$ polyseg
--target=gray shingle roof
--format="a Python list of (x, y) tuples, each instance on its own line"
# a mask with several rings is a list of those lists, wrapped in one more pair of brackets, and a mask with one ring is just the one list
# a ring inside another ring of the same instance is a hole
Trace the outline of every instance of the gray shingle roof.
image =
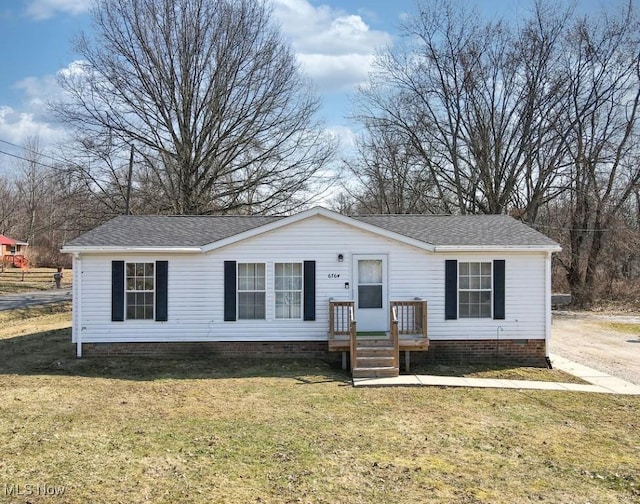
[(66, 246), (92, 247), (200, 247), (278, 220), (283, 217), (253, 216), (119, 216), (69, 242)]
[[(284, 218), (283, 217), (265, 216), (119, 216), (67, 243), (68, 247), (201, 247)], [(519, 221), (504, 215), (451, 216), (447, 215), (370, 215), (351, 217), (355, 220), (406, 236), (436, 246), (453, 246), (540, 247), (557, 247), (557, 243)]]
[(505, 215), (470, 215), (462, 216), (440, 215), (368, 215), (354, 218), (363, 222), (389, 230), (417, 240), (439, 246), (557, 246), (556, 242), (518, 220)]

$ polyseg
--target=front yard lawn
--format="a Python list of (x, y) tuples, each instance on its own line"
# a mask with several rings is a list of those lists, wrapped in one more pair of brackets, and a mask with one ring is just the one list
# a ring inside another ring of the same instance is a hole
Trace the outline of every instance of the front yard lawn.
[[(55, 268), (47, 268), (43, 267), (37, 268), (31, 268), (24, 270), (17, 268), (9, 267), (5, 267), (4, 271), (0, 271), (0, 293), (5, 294), (12, 294), (35, 291), (50, 290), (54, 288), (55, 284), (53, 275), (58, 270)], [(64, 269), (61, 285), (62, 288), (70, 288), (72, 284), (73, 269)]]
[(181, 502), (198, 503), (386, 503), (411, 502), (484, 503), (557, 502), (574, 503), (640, 503), (640, 398), (582, 393), (513, 390), (422, 388), (389, 388), (353, 389), (346, 373), (327, 364), (311, 362), (198, 359), (188, 360), (117, 358), (75, 359), (69, 335), (69, 313), (54, 306), (30, 311), (29, 316), (0, 313), (0, 435), (4, 441), (0, 463), (0, 502), (95, 503)]

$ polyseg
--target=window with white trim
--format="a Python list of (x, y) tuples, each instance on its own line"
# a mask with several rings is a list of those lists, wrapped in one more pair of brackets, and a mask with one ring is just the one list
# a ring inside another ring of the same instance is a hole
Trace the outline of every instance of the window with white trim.
[(126, 278), (125, 289), (126, 293), (125, 297), (126, 301), (126, 318), (134, 320), (138, 319), (143, 320), (154, 319), (155, 276), (154, 270), (155, 264), (152, 262), (138, 262), (134, 263), (126, 263)]
[(492, 280), (492, 262), (459, 262), (459, 318), (491, 318)]
[(275, 319), (298, 319), (302, 318), (302, 302), (303, 282), (302, 263), (275, 263), (274, 271), (275, 311)]
[(266, 319), (265, 299), (266, 299), (265, 263), (238, 263), (237, 267), (238, 281), (237, 295), (238, 299), (237, 303), (238, 307), (238, 319), (243, 320)]

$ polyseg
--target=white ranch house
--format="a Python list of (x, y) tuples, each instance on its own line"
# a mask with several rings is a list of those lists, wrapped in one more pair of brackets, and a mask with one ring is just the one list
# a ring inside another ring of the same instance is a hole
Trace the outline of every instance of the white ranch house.
[(561, 250), (557, 243), (515, 219), (501, 215), (457, 216), (403, 215), (344, 216), (319, 207), (290, 216), (120, 216), (69, 242), (61, 251), (73, 254), (74, 279), (72, 339), (79, 355), (216, 353), (236, 356), (272, 354), (323, 358), (349, 355), (353, 376), (386, 376), (398, 374), (402, 356), (408, 367), (410, 351), (413, 359), (473, 361), (497, 358), (503, 361), (545, 365), (551, 322), (551, 253)]

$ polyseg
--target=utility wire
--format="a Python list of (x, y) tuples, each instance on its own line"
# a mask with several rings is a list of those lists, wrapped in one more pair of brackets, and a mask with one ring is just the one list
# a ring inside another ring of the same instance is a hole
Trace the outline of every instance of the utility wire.
[(27, 151), (42, 157), (45, 157), (57, 162), (64, 163), (65, 161), (50, 155), (38, 151), (32, 148), (26, 146), (22, 146), (2, 139), (0, 139), (0, 143), (1, 143), (23, 150)]
[(22, 156), (11, 153), (1, 150), (0, 149), (0, 154), (2, 154), (31, 163), (55, 170), (60, 168), (61, 167), (57, 167), (50, 165), (49, 165), (30, 159), (26, 158)]

